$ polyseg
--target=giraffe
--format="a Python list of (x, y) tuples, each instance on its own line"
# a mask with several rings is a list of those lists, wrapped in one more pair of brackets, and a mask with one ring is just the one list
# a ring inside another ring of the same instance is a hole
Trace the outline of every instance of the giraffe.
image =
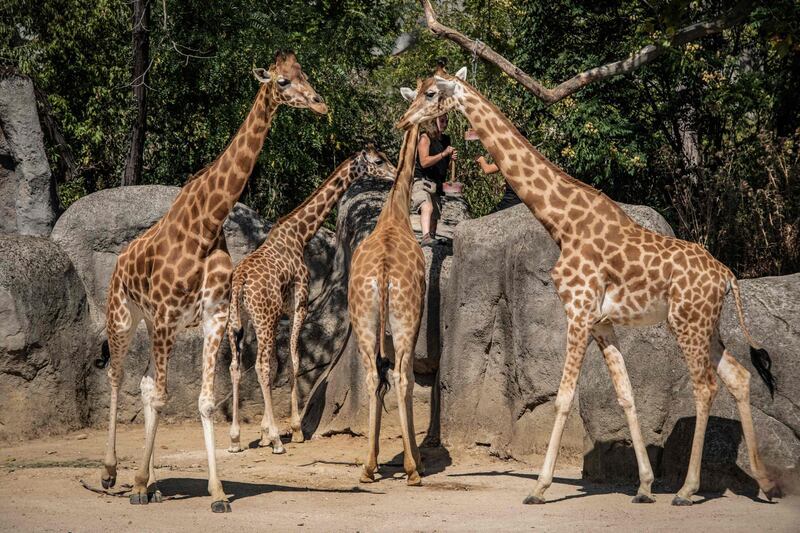
[(158, 222), (128, 245), (118, 257), (109, 286), (106, 319), (109, 351), (102, 362), (111, 362), (108, 372), (111, 389), (108, 438), (101, 480), (104, 489), (113, 486), (116, 480), (116, 418), (119, 389), (123, 376), (123, 361), (139, 321), (145, 320), (152, 347), (148, 368), (140, 383), (146, 431), (144, 457), (139, 466), (130, 498), (131, 504), (148, 504), (148, 487), (152, 487), (151, 501), (161, 501), (154, 472), (153, 449), (160, 412), (167, 401), (167, 362), (178, 331), (202, 323), (204, 336), (202, 384), (198, 402), (209, 466), (208, 490), (212, 498), (212, 512), (230, 512), (230, 505), (217, 475), (212, 417), (215, 407), (213, 392), (216, 358), (227, 320), (232, 266), (222, 231), (223, 222), (238, 199), (247, 181), (279, 104), (308, 108), (321, 115), (327, 114), (327, 107), (308, 81), (293, 53), (279, 52), (269, 70), (258, 68), (252, 72), (261, 85), (249, 114), (225, 150), (215, 161), (192, 177), (179, 193), (169, 210)]
[(368, 175), (393, 180), (395, 169), (386, 157), (371, 144), (340, 164), (321, 186), (299, 206), (275, 224), (264, 243), (254, 252), (239, 263), (233, 273), (231, 305), (227, 331), (232, 353), (230, 369), (233, 392), (233, 411), (230, 431), (231, 445), (228, 451), (234, 453), (241, 451), (238, 406), (241, 355), (240, 344), (244, 331), (240, 315), (240, 299), (254, 325), (258, 343), (256, 367), (265, 405), (262, 423), (261, 445), (272, 445), (272, 452), (278, 454), (285, 451), (274, 418), (271, 396), (271, 382), (273, 378), (273, 362), (276, 328), (279, 319), (284, 313), (293, 315), (290, 337), (290, 353), (292, 368), (290, 376), (292, 442), (303, 442), (304, 438), (301, 428), (296, 383), (300, 367), (298, 347), (299, 334), (307, 312), (308, 285), (309, 273), (304, 261), (303, 251), (341, 196), (354, 181)]
[(651, 490), (653, 475), (641, 433), (631, 387), (613, 325), (650, 325), (666, 320), (683, 352), (692, 381), (697, 415), (689, 466), (685, 482), (671, 503), (688, 506), (699, 485), (703, 440), (711, 405), (717, 391), (716, 372), (736, 400), (754, 477), (767, 498), (781, 497), (781, 489), (769, 475), (759, 455), (749, 404), (750, 374), (725, 347), (719, 338), (718, 324), (725, 293), (732, 290), (742, 331), (751, 348), (751, 361), (773, 395), (774, 383), (769, 355), (752, 338), (746, 326), (738, 284), (732, 272), (697, 244), (654, 233), (633, 222), (608, 196), (568, 175), (538, 152), (497, 108), (466, 81), (466, 67), (453, 76), (440, 69), (431, 77), (419, 82), (416, 91), (403, 87), (403, 96), (413, 101), (397, 126), (404, 129), (454, 108), (464, 114), (512, 187), (559, 246), (562, 253), (550, 273), (568, 319), (566, 359), (555, 403), (556, 417), (545, 459), (534, 491), (523, 501), (527, 504), (545, 503), (544, 493), (551, 484), (563, 429), (570, 409), (580, 369), (590, 338), (596, 340), (609, 370), (619, 402), (627, 418), (639, 470), (640, 484), (633, 503), (649, 503), (655, 500)]
[(425, 266), (423, 253), (413, 234), (409, 214), (411, 188), (419, 127), (416, 125), (406, 130), (398, 161), (397, 178), (382, 209), (373, 232), (358, 246), (352, 257), (348, 289), (348, 308), (361, 359), (366, 371), (366, 382), (369, 401), (369, 429), (368, 456), (359, 479), (365, 483), (373, 482), (377, 463), (381, 415), (380, 404), (389, 385), (387, 374), (390, 365), (384, 348), (387, 314), (395, 353), (393, 377), (397, 396), (404, 450), (404, 469), (407, 475), (407, 485), (421, 485), (422, 463), (416, 442), (413, 421), (412, 396), (414, 383), (413, 364), (413, 350), (418, 336), (425, 290)]

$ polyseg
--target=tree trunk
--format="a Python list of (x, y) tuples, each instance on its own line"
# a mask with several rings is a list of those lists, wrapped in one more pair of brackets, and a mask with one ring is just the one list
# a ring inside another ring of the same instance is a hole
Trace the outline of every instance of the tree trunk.
[(148, 30), (150, 15), (150, 9), (149, 0), (133, 0), (133, 92), (136, 103), (136, 114), (131, 133), (131, 143), (122, 181), (122, 185), (134, 185), (140, 182), (143, 163), (143, 152), (145, 136), (147, 111), (146, 102), (146, 74), (149, 67), (149, 37)]

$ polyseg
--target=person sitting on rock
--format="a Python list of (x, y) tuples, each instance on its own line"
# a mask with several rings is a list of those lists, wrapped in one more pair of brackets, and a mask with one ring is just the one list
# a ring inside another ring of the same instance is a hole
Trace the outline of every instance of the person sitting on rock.
[(438, 242), (435, 237), (438, 219), (441, 215), (441, 197), (450, 162), (457, 160), (457, 152), (451, 145), (450, 137), (444, 132), (448, 124), (448, 115), (441, 115), (433, 121), (423, 125), (418, 144), (414, 182), (412, 188), (412, 213), (419, 213), (421, 220), (422, 236), (420, 242), (420, 246), (431, 246)]
[[(507, 181), (505, 183), (505, 190), (502, 198), (489, 214), (495, 213), (521, 203), (521, 200)], [(478, 163), (482, 170), (487, 175), (496, 173), (500, 170), (496, 163), (489, 163), (483, 155), (476, 157), (475, 162)]]

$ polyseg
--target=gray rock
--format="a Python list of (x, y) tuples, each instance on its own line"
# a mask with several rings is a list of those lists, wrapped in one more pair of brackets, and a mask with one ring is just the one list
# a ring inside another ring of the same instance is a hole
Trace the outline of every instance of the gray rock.
[[(308, 435), (328, 435), (336, 433), (363, 433), (366, 426), (366, 408), (367, 404), (363, 368), (354, 337), (350, 332), (347, 308), (347, 288), (350, 261), (353, 253), (362, 240), (373, 230), (390, 187), (389, 183), (377, 180), (366, 180), (352, 186), (342, 199), (337, 218), (337, 248), (330, 276), (323, 291), (327, 299), (326, 303), (318, 308), (317, 324), (330, 323), (337, 326), (324, 328), (331, 341), (330, 348), (335, 357), (315, 385), (303, 414), (303, 430)], [(441, 316), (439, 311), (445, 296), (442, 290), (450, 273), (452, 248), (448, 243), (431, 248), (423, 248), (426, 264), (427, 295), (426, 302), (415, 352), (414, 369), (418, 383), (430, 385), (438, 368), (441, 349)], [(452, 228), (467, 217), (466, 204), (460, 199), (445, 198), (443, 206), (443, 215), (440, 224), (440, 235), (452, 234)], [(387, 338), (387, 356), (393, 360), (391, 341)], [(387, 405), (391, 409), (395, 402), (391, 392), (387, 397)], [(412, 224), (418, 232), (418, 217), (412, 217)]]
[(56, 218), (57, 201), (45, 150), (32, 81), (27, 77), (0, 71), (0, 233), (16, 233), (25, 235), (48, 236)]
[(28, 438), (43, 434), (58, 433), (83, 427), (88, 420), (88, 407), (85, 402), (86, 388), (85, 380), (90, 371), (92, 361), (97, 355), (97, 345), (91, 334), (91, 325), (84, 288), (67, 255), (56, 245), (45, 238), (15, 235), (0, 235), (0, 414), (0, 441)]
[[(445, 292), (446, 296), (443, 311), (443, 349), (440, 368), (442, 439), (450, 445), (488, 445), (495, 454), (522, 458), (545, 451), (554, 418), (552, 405), (556, 394), (564, 362), (566, 320), (562, 305), (553, 288), (550, 272), (560, 250), (524, 204), (460, 224), (456, 230), (452, 271)], [(561, 452), (576, 455), (582, 453), (584, 432), (578, 413), (574, 409), (568, 420)], [(635, 220), (657, 231), (672, 233), (666, 221), (651, 209), (639, 206), (622, 206)]]
[[(103, 190), (75, 201), (58, 220), (51, 237), (69, 255), (86, 287), (93, 319), (94, 330), (102, 337), (108, 284), (118, 255), (125, 246), (164, 215), (179, 192), (177, 187), (151, 185), (123, 187)], [(170, 361), (168, 376), (169, 401), (164, 411), (164, 415), (179, 418), (196, 416), (201, 377), (203, 339), (200, 327), (180, 333)], [(235, 263), (263, 242), (271, 226), (260, 218), (252, 209), (237, 203), (224, 225), (228, 248)], [(133, 340), (125, 365), (126, 378), (121, 389), (120, 420), (133, 420), (140, 416), (139, 381), (146, 368), (150, 350), (145, 327), (141, 324)], [(319, 295), (322, 279), (327, 275), (333, 251), (331, 231), (322, 228), (306, 249), (306, 261), (311, 272), (310, 295), (312, 302)], [(261, 393), (255, 374), (251, 369), (255, 359), (255, 338), (252, 328), (248, 327), (243, 355), (244, 372), (242, 384), (242, 401), (255, 404), (255, 411), (260, 411)], [(275, 380), (276, 415), (281, 416), (288, 411), (288, 393), (282, 390), (288, 379), (285, 363), (288, 357), (287, 324), (284, 320), (279, 329), (278, 354), (280, 371)], [(93, 423), (103, 422), (107, 416), (108, 388), (104, 371), (95, 370), (89, 377), (90, 417)], [(230, 351), (226, 340), (219, 353), (216, 377), (217, 398), (223, 410), (229, 410), (229, 403), (223, 401), (230, 391), (229, 371)], [(306, 394), (321, 370), (315, 370), (315, 363), (303, 360), (306, 373), (300, 381), (301, 395)], [(313, 324), (304, 329), (302, 343), (312, 338), (317, 326)], [(313, 342), (319, 344), (324, 340), (315, 338)]]

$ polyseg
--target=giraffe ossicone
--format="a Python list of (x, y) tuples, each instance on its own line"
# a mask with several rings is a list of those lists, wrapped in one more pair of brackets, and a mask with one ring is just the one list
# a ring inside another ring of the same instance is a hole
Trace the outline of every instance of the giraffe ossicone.
[(673, 501), (675, 505), (691, 504), (691, 497), (698, 491), (704, 436), (711, 404), (717, 391), (716, 373), (736, 399), (754, 478), (769, 499), (782, 493), (767, 471), (759, 455), (749, 403), (750, 372), (725, 348), (719, 338), (718, 325), (724, 296), (729, 289), (734, 297), (742, 331), (751, 348), (751, 360), (772, 394), (774, 387), (767, 353), (754, 342), (746, 328), (738, 284), (732, 272), (698, 244), (654, 233), (633, 222), (606, 194), (568, 175), (538, 152), (497, 108), (465, 80), (466, 69), (461, 69), (458, 76), (450, 76), (441, 68), (432, 77), (418, 81), (416, 91), (402, 90), (404, 97), (414, 94), (414, 99), (396, 127), (406, 130), (451, 110), (462, 112), (510, 185), (561, 248), (561, 255), (550, 273), (568, 318), (566, 361), (555, 402), (556, 417), (542, 470), (533, 493), (526, 498), (524, 503), (545, 503), (544, 493), (551, 484), (564, 426), (572, 403), (582, 362), (590, 339), (598, 342), (614, 384), (618, 400), (625, 413), (638, 465), (640, 481), (635, 503), (655, 502), (651, 489), (653, 475), (640, 428), (631, 386), (613, 326), (654, 324), (666, 320), (682, 349), (692, 378), (697, 414), (690, 462), (685, 482)]
[(108, 372), (111, 389), (109, 415), (109, 430), (101, 481), (104, 489), (115, 485), (117, 470), (116, 443), (117, 403), (123, 376), (124, 358), (139, 323), (145, 321), (152, 346), (149, 364), (140, 384), (145, 422), (145, 449), (130, 497), (131, 504), (141, 504), (161, 500), (156, 484), (153, 455), (155, 438), (160, 412), (167, 400), (167, 363), (178, 331), (202, 324), (204, 336), (202, 382), (198, 401), (209, 468), (208, 490), (212, 498), (212, 512), (230, 512), (230, 505), (216, 471), (213, 416), (214, 407), (214, 378), (217, 355), (228, 317), (232, 264), (221, 227), (242, 192), (262, 147), (277, 108), (281, 105), (308, 108), (319, 114), (327, 113), (327, 106), (308, 81), (293, 52), (278, 52), (267, 73), (260, 76), (260, 87), (248, 115), (222, 154), (211, 164), (194, 175), (182, 189), (166, 214), (154, 225), (127, 245), (118, 257), (109, 286), (106, 314), (110, 366)]

